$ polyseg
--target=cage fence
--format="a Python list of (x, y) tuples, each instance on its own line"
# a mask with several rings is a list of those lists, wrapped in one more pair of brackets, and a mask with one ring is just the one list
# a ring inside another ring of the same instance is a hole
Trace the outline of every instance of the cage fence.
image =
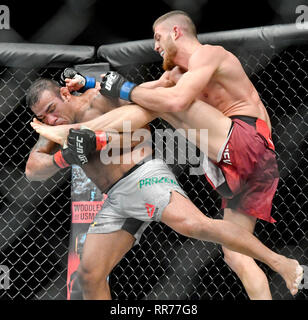
[[(31, 68), (15, 68), (4, 66), (0, 68), (0, 131), (1, 149), (0, 190), (1, 196), (0, 219), (0, 265), (10, 266), (10, 288), (0, 290), (0, 299), (66, 299), (67, 261), (71, 223), (71, 171), (67, 168), (44, 182), (28, 182), (24, 172), (28, 154), (38, 138), (29, 125), (33, 115), (25, 104), (25, 93), (30, 84), (39, 76), (58, 80), (62, 68), (57, 67)], [(276, 252), (298, 259), (302, 265), (308, 265), (307, 213), (308, 209), (307, 171), (308, 163), (307, 133), (308, 125), (307, 99), (308, 95), (308, 45), (289, 45), (282, 50), (272, 48), (265, 50), (243, 50), (236, 53), (253, 83), (256, 87), (269, 113), (273, 128), (273, 139), (276, 147), (280, 172), (280, 181), (273, 203), (272, 215), (278, 221), (273, 225), (258, 220), (255, 234), (263, 243)], [(163, 224), (153, 222), (144, 232), (140, 245), (133, 247), (115, 268), (109, 278), (113, 299), (248, 299), (241, 282), (225, 263), (220, 246), (215, 244), (189, 239), (176, 233)], [(190, 176), (189, 171), (193, 163), (182, 164), (176, 163), (170, 166), (181, 185), (195, 205), (209, 217), (221, 219), (220, 200), (202, 175)], [(115, 68), (130, 80), (139, 83), (156, 79), (162, 74), (161, 62), (152, 62)], [(273, 299), (292, 299), (281, 277), (259, 262), (268, 277)], [(172, 128), (164, 120), (156, 119), (151, 124), (151, 130)], [(307, 289), (302, 289), (295, 299), (308, 299)], [(174, 153), (178, 154), (181, 143), (176, 140)], [(167, 143), (161, 157), (166, 157)], [(187, 148), (192, 148), (189, 142), (185, 141)], [(199, 159), (196, 153), (195, 165)]]

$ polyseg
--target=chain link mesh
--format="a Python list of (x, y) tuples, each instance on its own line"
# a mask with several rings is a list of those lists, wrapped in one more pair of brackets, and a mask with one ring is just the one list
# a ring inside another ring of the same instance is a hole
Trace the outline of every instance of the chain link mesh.
[[(0, 69), (1, 172), (0, 243), (0, 265), (9, 265), (11, 282), (10, 289), (0, 289), (0, 299), (66, 299), (66, 269), (70, 227), (70, 170), (63, 171), (44, 182), (28, 182), (24, 173), (27, 157), (37, 138), (29, 125), (32, 115), (25, 105), (25, 92), (33, 80), (40, 76), (58, 79), (61, 70), (54, 68), (35, 70), (4, 68)], [(287, 48), (280, 52), (274, 50), (239, 53), (238, 56), (266, 106), (272, 122), (274, 143), (276, 147), (281, 178), (273, 204), (273, 216), (278, 222), (274, 225), (261, 221), (257, 222), (255, 234), (266, 245), (275, 251), (299, 260), (302, 265), (308, 265), (307, 213), (308, 209), (307, 186), (308, 149), (306, 140), (308, 121), (307, 103), (308, 73), (307, 46)], [(248, 299), (242, 284), (224, 261), (220, 246), (187, 238), (179, 235), (163, 224), (153, 223), (144, 233), (140, 245), (132, 248), (109, 276), (113, 299)], [(176, 164), (171, 167), (181, 185), (195, 205), (209, 217), (222, 218), (219, 198), (202, 176), (189, 176), (190, 164)], [(163, 71), (158, 63), (121, 68), (117, 70), (136, 83), (157, 79)], [(273, 299), (292, 299), (281, 277), (264, 265), (259, 264), (268, 276)], [(165, 122), (157, 118), (151, 125), (152, 129), (171, 127)], [(308, 294), (306, 288), (297, 295), (295, 299), (308, 299)]]

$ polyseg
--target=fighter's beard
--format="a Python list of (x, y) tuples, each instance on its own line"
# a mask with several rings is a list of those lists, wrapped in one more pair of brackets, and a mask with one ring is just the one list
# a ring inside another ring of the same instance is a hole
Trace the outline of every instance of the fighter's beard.
[(163, 68), (165, 71), (169, 71), (173, 69), (176, 65), (173, 61), (174, 61), (174, 57), (176, 56), (177, 51), (176, 47), (172, 46), (169, 46), (171, 47), (165, 49), (165, 51), (163, 63)]

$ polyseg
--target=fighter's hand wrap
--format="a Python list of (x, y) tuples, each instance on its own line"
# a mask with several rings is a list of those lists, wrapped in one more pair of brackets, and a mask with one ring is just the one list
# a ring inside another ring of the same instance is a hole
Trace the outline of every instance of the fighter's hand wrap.
[(60, 168), (64, 168), (68, 167), (73, 164), (77, 164), (77, 165), (81, 166), (82, 164), (81, 160), (75, 152), (68, 148), (63, 149), (62, 147), (61, 149), (54, 154), (53, 159), (54, 164)]
[(109, 138), (106, 132), (102, 131), (97, 131), (95, 132), (96, 144), (96, 149), (97, 151), (105, 149), (107, 145), (109, 142)]
[(106, 74), (103, 78), (101, 84), (101, 91), (100, 89), (101, 94), (109, 97), (118, 98), (129, 101), (131, 101), (131, 93), (137, 84), (130, 82), (117, 72), (110, 71), (106, 73)]
[(92, 77), (84, 76), (75, 70), (71, 68), (67, 68), (61, 73), (60, 78), (60, 83), (62, 86), (66, 86), (65, 78), (66, 79), (77, 79), (79, 84), (83, 86), (82, 88), (77, 91), (81, 92), (84, 92), (89, 89), (91, 88), (95, 88), (96, 83), (96, 79)]

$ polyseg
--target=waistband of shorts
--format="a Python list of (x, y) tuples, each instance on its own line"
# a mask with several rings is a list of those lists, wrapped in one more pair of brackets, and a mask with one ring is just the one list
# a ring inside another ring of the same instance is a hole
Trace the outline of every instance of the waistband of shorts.
[(103, 193), (107, 194), (117, 183), (132, 173), (137, 169), (143, 165), (147, 162), (154, 159), (152, 154), (143, 159), (138, 163), (127, 171), (121, 178), (116, 181), (103, 192)]
[(258, 119), (259, 118), (249, 116), (237, 115), (229, 117), (233, 120), (234, 119), (238, 119), (254, 127), (255, 129), (256, 127), (256, 123)]
[(237, 119), (242, 121), (254, 127), (254, 128), (265, 140), (267, 144), (269, 149), (275, 151), (275, 148), (272, 140), (272, 136), (269, 128), (266, 122), (263, 120), (259, 118), (248, 116), (238, 115), (234, 115), (236, 116), (230, 116), (231, 120)]

